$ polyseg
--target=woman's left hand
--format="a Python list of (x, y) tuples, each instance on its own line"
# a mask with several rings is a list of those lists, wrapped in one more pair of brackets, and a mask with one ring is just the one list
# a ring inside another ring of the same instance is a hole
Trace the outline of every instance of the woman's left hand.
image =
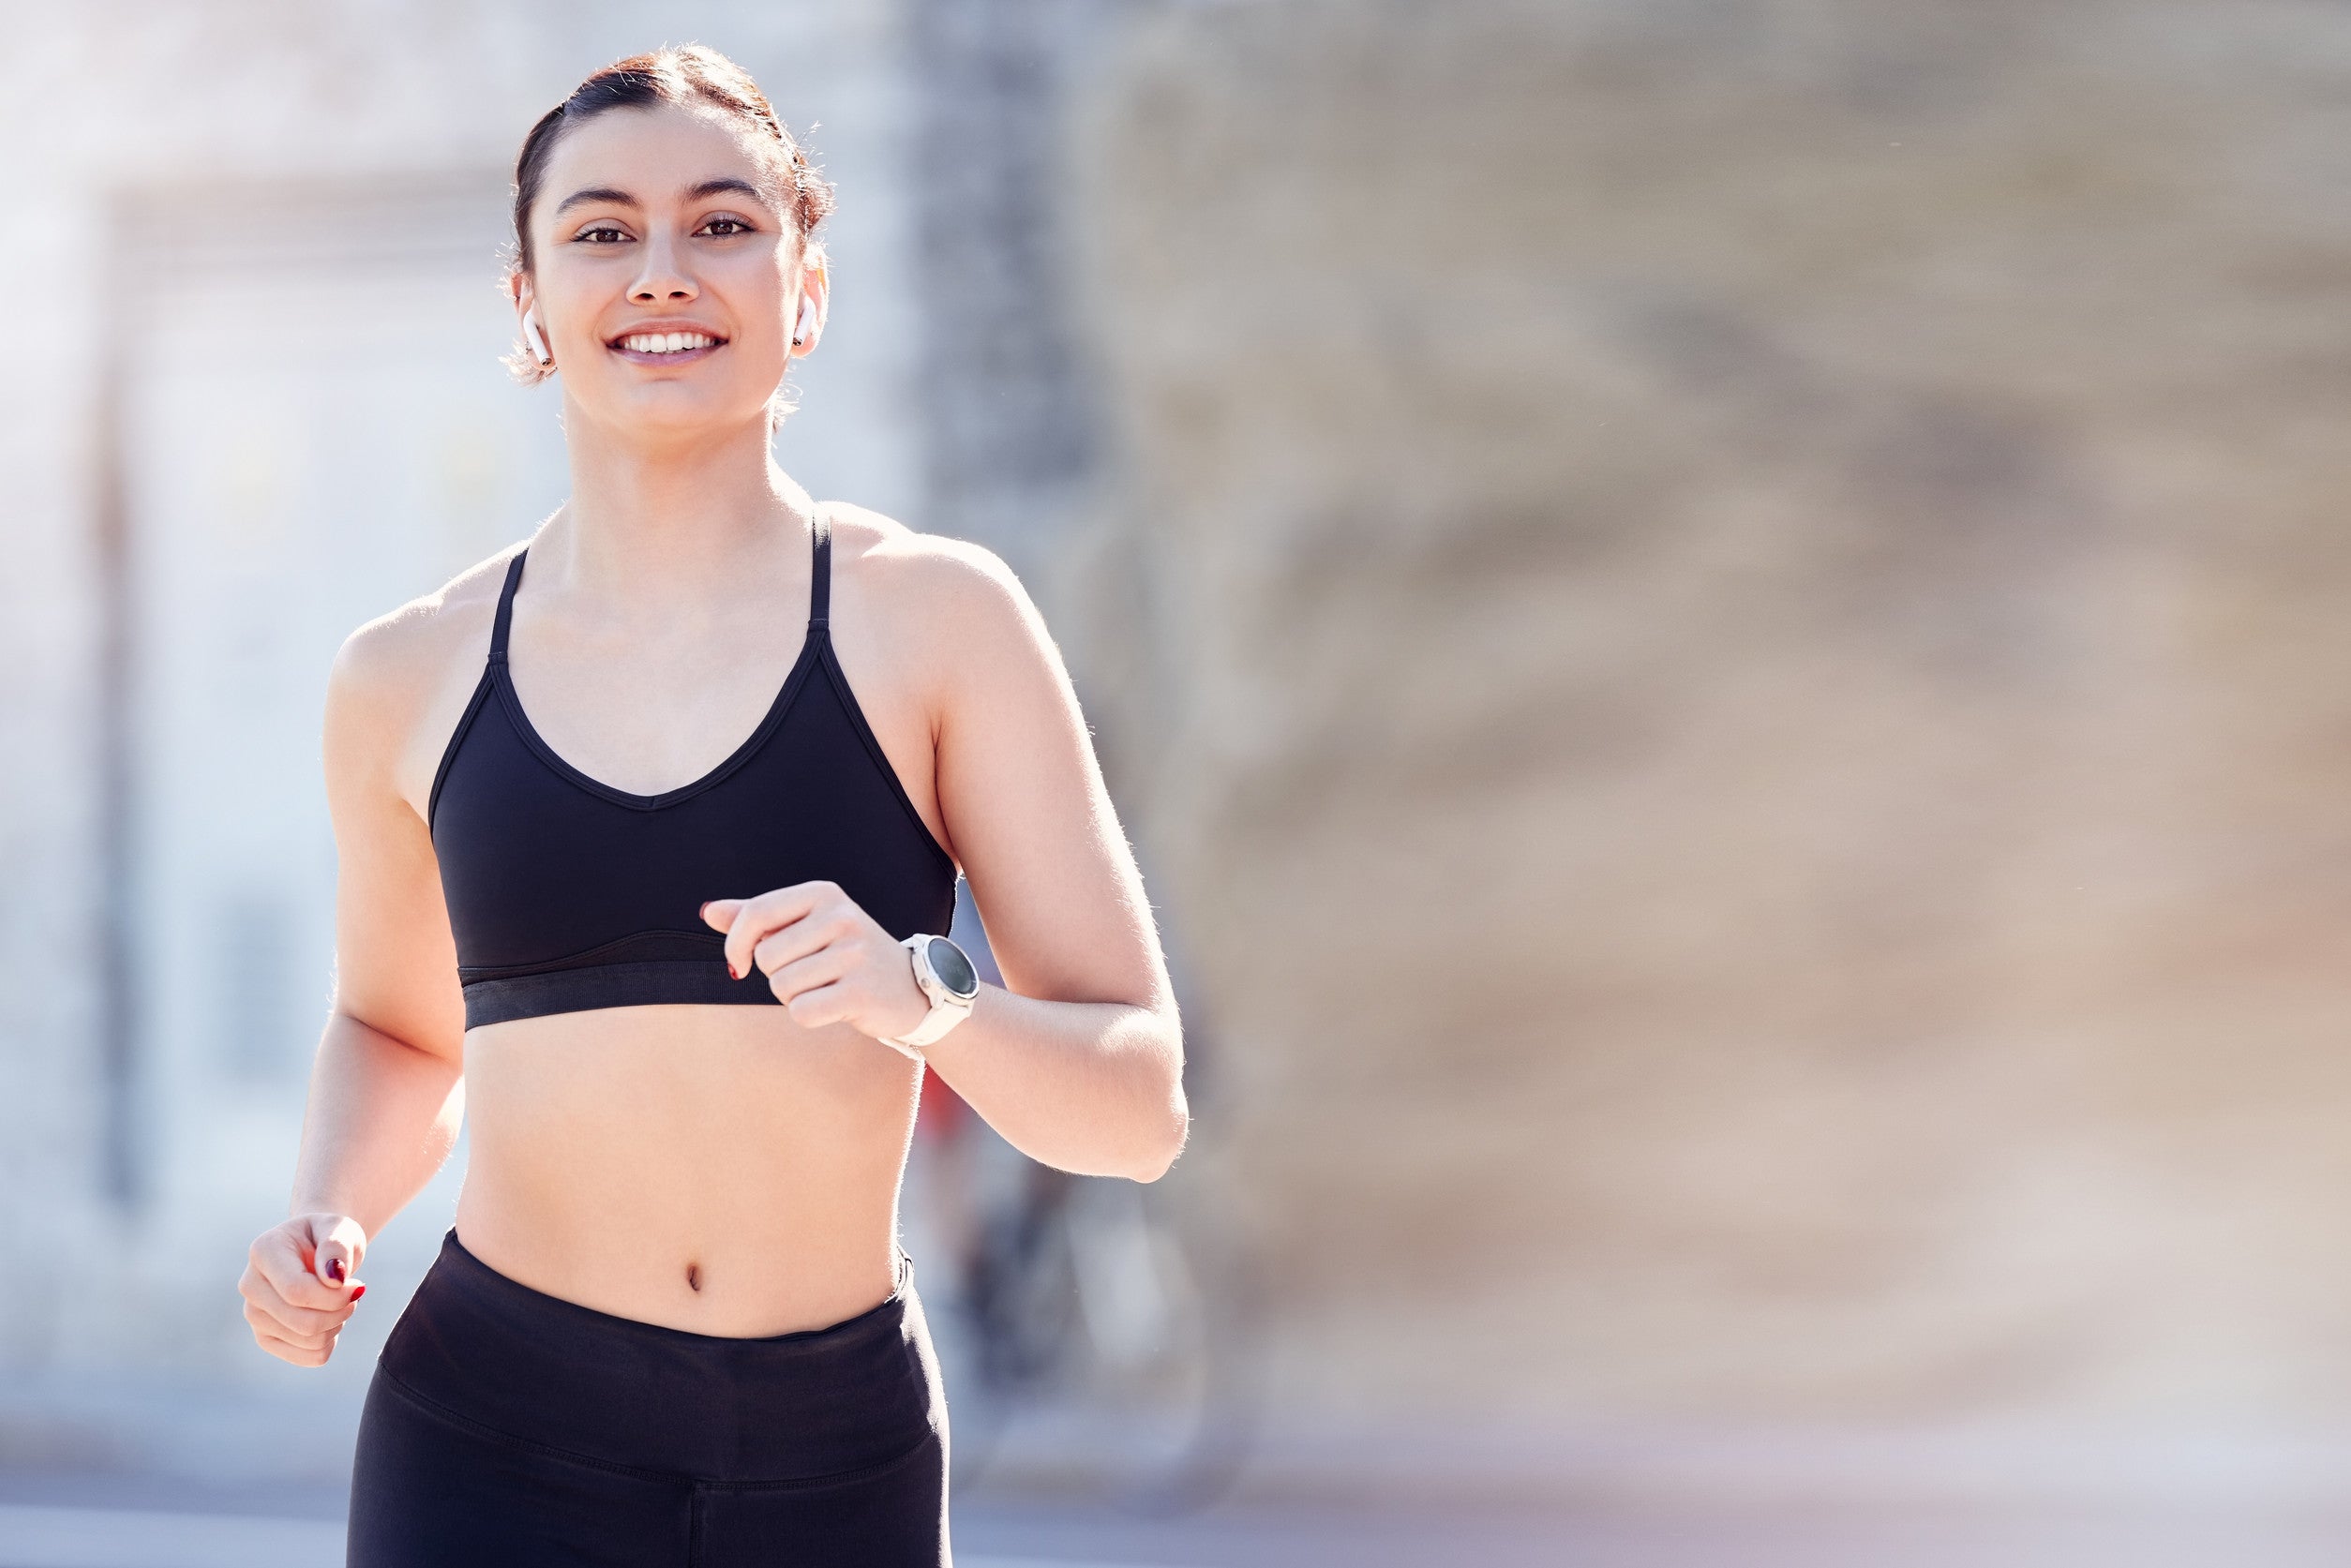
[(916, 1028), (929, 1012), (931, 1003), (915, 981), (908, 951), (832, 881), (810, 881), (743, 899), (715, 899), (701, 906), (705, 923), (726, 933), (725, 951), (730, 972), (739, 978), (756, 967), (797, 1023), (812, 1028), (845, 1023), (879, 1040), (899, 1037)]

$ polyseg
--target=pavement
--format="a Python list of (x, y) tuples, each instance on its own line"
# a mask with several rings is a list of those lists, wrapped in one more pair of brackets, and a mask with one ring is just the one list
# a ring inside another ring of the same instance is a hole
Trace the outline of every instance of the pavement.
[[(1614, 1509), (1593, 1504), (1566, 1512), (1464, 1514), (1378, 1504), (1227, 1505), (1172, 1518), (1141, 1517), (1082, 1500), (992, 1497), (956, 1505), (953, 1525), (959, 1568), (1394, 1568), (1460, 1564), (1503, 1568), (2332, 1568), (2351, 1561), (2351, 1510), (2281, 1516), (2200, 1509), (2014, 1510), (1767, 1506)], [(0, 1568), (320, 1568), (341, 1560), (343, 1499), (332, 1490), (280, 1484), (225, 1485), (158, 1476), (0, 1469)]]

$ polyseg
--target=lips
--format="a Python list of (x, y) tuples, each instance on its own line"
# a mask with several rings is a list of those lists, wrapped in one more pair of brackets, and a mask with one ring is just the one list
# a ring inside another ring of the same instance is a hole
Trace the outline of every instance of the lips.
[(723, 342), (713, 342), (704, 347), (672, 351), (651, 352), (621, 347), (612, 351), (621, 357), (636, 363), (656, 366), (677, 366), (696, 362), (710, 356), (725, 346)]

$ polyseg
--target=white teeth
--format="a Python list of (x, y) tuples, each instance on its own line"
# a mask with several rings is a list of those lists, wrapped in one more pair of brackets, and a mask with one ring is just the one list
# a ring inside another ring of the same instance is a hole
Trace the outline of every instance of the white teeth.
[(715, 340), (701, 334), (681, 333), (632, 335), (622, 340), (622, 346), (635, 351), (659, 353), (682, 351), (712, 345)]

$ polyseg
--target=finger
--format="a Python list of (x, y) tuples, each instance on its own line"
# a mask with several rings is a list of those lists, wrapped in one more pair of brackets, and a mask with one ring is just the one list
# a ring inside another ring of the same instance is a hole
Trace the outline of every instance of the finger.
[(796, 1023), (811, 1029), (843, 1022), (849, 1017), (853, 1004), (848, 989), (837, 981), (800, 992), (786, 1001), (786, 1008)]
[(259, 1304), (248, 1304), (245, 1312), (246, 1320), (258, 1336), (265, 1335), (299, 1346), (312, 1348), (330, 1341), (344, 1325), (340, 1320), (318, 1322), (305, 1324), (292, 1324), (285, 1322)]
[(353, 1309), (349, 1304), (333, 1310), (313, 1309), (272, 1299), (265, 1295), (248, 1300), (247, 1313), (264, 1315), (278, 1326), (277, 1331), (297, 1337), (312, 1336), (341, 1325), (352, 1316)]
[(702, 905), (699, 914), (705, 922), (719, 931), (724, 932), (729, 929), (736, 915), (745, 901), (732, 898), (711, 900)]
[(317, 1309), (287, 1303), (264, 1284), (258, 1292), (247, 1292), (247, 1318), (258, 1328), (266, 1327), (291, 1337), (309, 1337), (346, 1322), (353, 1309), (348, 1301), (336, 1309)]
[(761, 940), (787, 924), (806, 917), (830, 883), (809, 882), (771, 891), (744, 902), (730, 925), (724, 948), (730, 971), (738, 979), (752, 973), (752, 950)]
[(349, 1288), (367, 1246), (366, 1232), (353, 1218), (337, 1216), (321, 1234), (315, 1220), (312, 1226), (315, 1247), (312, 1271), (318, 1277), (340, 1291)]
[(798, 996), (816, 988), (831, 986), (842, 979), (851, 965), (848, 956), (837, 946), (827, 946), (815, 952), (780, 964), (769, 973), (769, 984), (774, 995), (788, 1007)]
[(278, 1299), (292, 1306), (330, 1310), (343, 1304), (345, 1292), (322, 1280), (307, 1263), (294, 1236), (282, 1227), (266, 1233), (256, 1241), (250, 1252), (250, 1262)]
[(247, 1310), (247, 1321), (258, 1339), (274, 1339), (303, 1349), (317, 1349), (328, 1342), (334, 1330), (316, 1333), (306, 1333), (291, 1329), (257, 1310)]
[(795, 963), (829, 951), (846, 961), (840, 938), (846, 934), (844, 922), (816, 912), (761, 939), (752, 949), (752, 965), (771, 978), (781, 970)]
[(284, 1360), (296, 1365), (313, 1366), (323, 1365), (331, 1352), (331, 1346), (313, 1348), (303, 1347), (274, 1336), (258, 1336), (258, 1340), (263, 1349)]

